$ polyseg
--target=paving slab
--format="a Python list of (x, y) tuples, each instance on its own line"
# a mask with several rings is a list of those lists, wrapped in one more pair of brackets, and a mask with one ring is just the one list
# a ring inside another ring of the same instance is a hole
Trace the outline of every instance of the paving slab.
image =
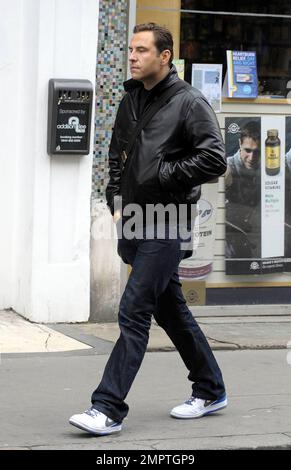
[[(63, 352), (78, 350), (82, 353), (87, 350), (91, 350), (92, 354), (106, 354), (110, 352), (119, 336), (119, 327), (117, 322), (105, 323), (51, 324), (47, 325), (32, 323), (11, 311), (1, 311), (0, 316), (0, 353), (5, 354)], [(198, 317), (197, 321), (207, 338), (213, 350), (258, 349), (282, 349), (291, 348), (291, 315), (271, 316), (264, 316), (260, 315), (247, 317), (242, 316), (232, 317)], [(172, 351), (176, 349), (164, 331), (153, 320), (147, 351)]]
[[(291, 315), (280, 317), (252, 317), (248, 318), (240, 317), (219, 317), (197, 318), (198, 323), (206, 336), (211, 346), (214, 350), (225, 349), (274, 349), (291, 347)], [(119, 330), (118, 323), (86, 323), (67, 326), (52, 325), (52, 328), (61, 329), (66, 334), (77, 335), (82, 334), (89, 338), (89, 336), (115, 343), (119, 336)], [(152, 323), (147, 351), (171, 350), (175, 350), (174, 345), (164, 331), (154, 321)]]
[(48, 352), (55, 352), (77, 350), (91, 349), (90, 345), (82, 343), (51, 328), (46, 325), (34, 323), (28, 321), (19, 315), (12, 311), (0, 311), (0, 354), (9, 353), (25, 353)]

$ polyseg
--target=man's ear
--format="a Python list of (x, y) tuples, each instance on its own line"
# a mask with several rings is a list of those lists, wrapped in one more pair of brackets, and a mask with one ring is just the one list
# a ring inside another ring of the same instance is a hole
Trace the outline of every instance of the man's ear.
[(162, 50), (161, 57), (161, 65), (167, 65), (165, 64), (169, 63), (170, 58), (171, 54), (170, 50), (164, 50), (163, 52)]

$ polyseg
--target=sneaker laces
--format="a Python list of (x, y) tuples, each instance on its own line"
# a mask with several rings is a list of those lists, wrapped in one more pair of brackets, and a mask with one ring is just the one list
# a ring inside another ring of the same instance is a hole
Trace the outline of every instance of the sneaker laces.
[(187, 404), (192, 405), (192, 404), (196, 399), (197, 398), (192, 396), (187, 400), (186, 399), (185, 404)]
[(86, 409), (85, 413), (92, 417), (95, 417), (99, 415), (100, 414), (102, 413), (98, 410), (94, 408), (91, 408), (87, 410)]

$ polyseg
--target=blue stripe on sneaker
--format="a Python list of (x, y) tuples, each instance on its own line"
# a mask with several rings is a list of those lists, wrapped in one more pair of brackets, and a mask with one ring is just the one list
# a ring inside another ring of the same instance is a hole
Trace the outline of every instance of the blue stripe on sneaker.
[(221, 410), (222, 409), (226, 408), (226, 405), (225, 405), (221, 407), (216, 410), (212, 410), (208, 411), (202, 415), (204, 416), (214, 413)]
[(225, 400), (226, 398), (226, 394), (222, 396), (222, 397), (217, 400), (213, 402), (212, 402), (210, 406), (215, 405), (213, 404), (217, 404)]

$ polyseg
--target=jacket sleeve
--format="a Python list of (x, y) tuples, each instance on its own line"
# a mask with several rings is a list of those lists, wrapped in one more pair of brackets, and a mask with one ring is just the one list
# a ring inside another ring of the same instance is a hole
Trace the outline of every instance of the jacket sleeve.
[(169, 162), (163, 161), (161, 165), (160, 176), (160, 181), (163, 188), (172, 191), (187, 191), (194, 187), (210, 181), (224, 174), (227, 168), (224, 144), (217, 120), (216, 116), (207, 100), (202, 97), (198, 97), (193, 100), (185, 117), (184, 128), (185, 147), (187, 148), (187, 155), (183, 158), (176, 161)]
[[(121, 172), (121, 165), (120, 150), (117, 136), (116, 129), (118, 118), (118, 112), (117, 115), (114, 126), (113, 130), (110, 144), (109, 149), (109, 181), (105, 191), (107, 204), (112, 215), (114, 214), (114, 207), (117, 208), (120, 200), (121, 199), (120, 194)], [(113, 204), (115, 199), (115, 205)]]

